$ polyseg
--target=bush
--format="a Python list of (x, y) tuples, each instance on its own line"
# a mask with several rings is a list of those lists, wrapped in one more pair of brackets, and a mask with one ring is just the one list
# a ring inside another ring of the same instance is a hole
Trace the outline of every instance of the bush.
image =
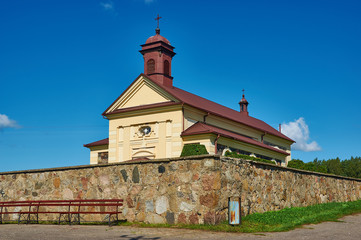
[(272, 164), (276, 165), (274, 164), (276, 163), (270, 160), (263, 159), (249, 156), (248, 155), (240, 154), (239, 154), (235, 152), (226, 151), (225, 156), (234, 158), (238, 158), (250, 160), (254, 161), (267, 163)]
[(206, 149), (205, 145), (197, 144), (185, 144), (182, 151), (181, 156), (181, 157), (190, 156), (198, 155), (209, 154)]

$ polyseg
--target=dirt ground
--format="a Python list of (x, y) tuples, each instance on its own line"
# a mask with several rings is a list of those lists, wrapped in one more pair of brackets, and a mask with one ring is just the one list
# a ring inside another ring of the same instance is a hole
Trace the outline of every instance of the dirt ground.
[(255, 234), (235, 233), (225, 233), (180, 229), (154, 228), (141, 228), (118, 226), (109, 227), (104, 225), (100, 226), (74, 225), (70, 226), (66, 225), (40, 225), (34, 224), (28, 225), (6, 224), (0, 225), (0, 240), (8, 239), (15, 240), (26, 239), (30, 240), (49, 239), (53, 240), (74, 239), (84, 239), (90, 240), (94, 239), (125, 240), (169, 240), (202, 239), (208, 239), (213, 240), (220, 239), (224, 240), (243, 239), (247, 240), (260, 239), (266, 240), (271, 239), (290, 240), (288, 239), (297, 240), (316, 239), (361, 240), (361, 214), (350, 216), (339, 219), (344, 222), (327, 222), (315, 225), (307, 225), (302, 228), (287, 232), (273, 233), (259, 233)]

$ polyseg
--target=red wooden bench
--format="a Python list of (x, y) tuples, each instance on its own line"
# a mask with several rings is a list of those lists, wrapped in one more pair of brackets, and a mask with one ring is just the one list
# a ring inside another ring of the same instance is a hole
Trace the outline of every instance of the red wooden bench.
[[(108, 214), (109, 216), (108, 222), (110, 227), (111, 221), (111, 217), (115, 216), (116, 221), (118, 221), (118, 214), (121, 213), (119, 207), (123, 206), (123, 199), (88, 199), (86, 200), (48, 200), (26, 201), (16, 201), (0, 202), (0, 223), (3, 223), (3, 215), (8, 214), (18, 214), (18, 223), (26, 221), (24, 222), (28, 223), (32, 221), (31, 217), (35, 218), (36, 223), (39, 223), (39, 214), (59, 214), (58, 223), (63, 222), (61, 218), (65, 219), (64, 222), (68, 222), (70, 224), (74, 222), (80, 223), (80, 214)], [(100, 207), (104, 207), (108, 211), (95, 210)], [(21, 211), (15, 211), (14, 207), (15, 208), (21, 208)], [(49, 207), (57, 207), (56, 210), (49, 209)]]

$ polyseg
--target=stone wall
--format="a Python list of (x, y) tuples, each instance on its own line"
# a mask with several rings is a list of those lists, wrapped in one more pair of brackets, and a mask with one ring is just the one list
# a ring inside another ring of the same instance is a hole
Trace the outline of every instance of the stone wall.
[(238, 190), (242, 200), (242, 215), (246, 215), (252, 213), (279, 210), (288, 207), (305, 206), (336, 201), (337, 202), (353, 201), (361, 199), (361, 179), (357, 179), (306, 171), (283, 167), (276, 166), (269, 164), (243, 160), (239, 160), (227, 158), (222, 158), (221, 163), (222, 180), (227, 181), (227, 188), (223, 190), (223, 195), (236, 195)]
[[(334, 201), (349, 201), (361, 199), (361, 180), (357, 179), (346, 178), (285, 168), (267, 164), (216, 156), (208, 155), (195, 157), (179, 158), (100, 165), (94, 165), (0, 173), (0, 201), (25, 200), (74, 199), (87, 199), (120, 198), (124, 199), (123, 216), (129, 221), (134, 221), (154, 223), (214, 223), (227, 219), (227, 201), (229, 196), (241, 196), (242, 202), (242, 215), (279, 209), (292, 206), (304, 206), (319, 203)], [(88, 215), (87, 220), (99, 220), (99, 216), (90, 219)], [(16, 218), (15, 216), (6, 216), (7, 219)]]

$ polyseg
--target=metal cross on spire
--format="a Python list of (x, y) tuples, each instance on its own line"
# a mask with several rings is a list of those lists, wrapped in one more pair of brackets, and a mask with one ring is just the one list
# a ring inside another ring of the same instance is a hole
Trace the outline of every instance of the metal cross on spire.
[(243, 96), (244, 98), (244, 94), (245, 90), (243, 89), (242, 88)]
[(154, 19), (157, 21), (157, 28), (159, 28), (159, 21), (162, 17), (159, 16), (159, 14), (157, 14), (157, 18)]

